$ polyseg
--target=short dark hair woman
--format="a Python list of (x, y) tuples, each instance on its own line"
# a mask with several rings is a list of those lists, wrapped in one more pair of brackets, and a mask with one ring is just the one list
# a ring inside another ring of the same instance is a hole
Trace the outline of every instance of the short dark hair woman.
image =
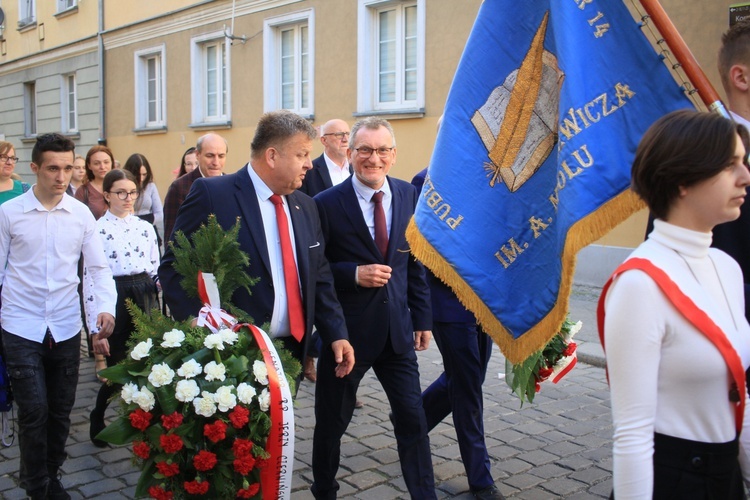
[(747, 162), (748, 134), (744, 127), (715, 114), (683, 110), (668, 114), (652, 125), (639, 143), (632, 169), (632, 189), (644, 200), (656, 218), (653, 231), (613, 275), (600, 297), (600, 321), (610, 379), (614, 433), (614, 498), (745, 499), (743, 477), (750, 478), (750, 429), (738, 433), (750, 418), (742, 418), (739, 409), (747, 395), (743, 372), (750, 366), (750, 328), (744, 316), (744, 288), (739, 265), (721, 250), (710, 248), (713, 226), (738, 218), (750, 179)]

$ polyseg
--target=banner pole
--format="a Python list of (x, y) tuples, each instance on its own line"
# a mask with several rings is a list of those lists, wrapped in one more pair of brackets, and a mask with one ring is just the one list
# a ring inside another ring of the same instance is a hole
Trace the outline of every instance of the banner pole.
[(672, 53), (680, 64), (687, 77), (695, 87), (701, 99), (710, 111), (718, 113), (727, 118), (731, 118), (724, 104), (703, 71), (680, 34), (660, 4), (657, 0), (640, 0), (641, 4), (668, 45)]

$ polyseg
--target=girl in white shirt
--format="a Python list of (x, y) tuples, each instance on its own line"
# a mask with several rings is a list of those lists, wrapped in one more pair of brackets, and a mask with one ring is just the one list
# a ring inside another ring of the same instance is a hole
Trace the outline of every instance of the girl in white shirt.
[[(103, 194), (110, 208), (97, 222), (97, 235), (101, 238), (106, 258), (112, 271), (117, 289), (117, 305), (114, 331), (107, 340), (93, 336), (94, 341), (107, 355), (107, 366), (112, 366), (124, 359), (127, 351), (126, 344), (134, 328), (131, 316), (126, 307), (126, 299), (130, 299), (142, 310), (148, 312), (158, 307), (157, 294), (155, 283), (159, 261), (159, 255), (156, 236), (153, 226), (132, 214), (135, 202), (139, 195), (134, 176), (129, 171), (117, 169), (106, 174), (103, 183)], [(90, 415), (90, 438), (96, 446), (103, 447), (107, 444), (95, 437), (104, 427), (104, 413), (111, 397), (120, 387), (116, 385), (102, 384), (97, 397), (96, 404)], [(96, 300), (95, 296), (87, 295), (86, 304), (93, 304)]]
[[(682, 110), (663, 116), (647, 131), (639, 145), (632, 168), (632, 187), (656, 217), (653, 231), (623, 265), (639, 263), (651, 269), (616, 270), (610, 285), (605, 286), (599, 305), (604, 306), (603, 335), (611, 390), (614, 431), (614, 496), (617, 500), (663, 498), (698, 499), (745, 499), (743, 480), (750, 478), (750, 413), (741, 414), (742, 396), (748, 397), (743, 373), (750, 365), (750, 328), (744, 314), (744, 287), (739, 266), (726, 253), (710, 247), (713, 226), (736, 219), (750, 181), (747, 163), (748, 130), (716, 114)], [(688, 301), (674, 300), (681, 293)]]

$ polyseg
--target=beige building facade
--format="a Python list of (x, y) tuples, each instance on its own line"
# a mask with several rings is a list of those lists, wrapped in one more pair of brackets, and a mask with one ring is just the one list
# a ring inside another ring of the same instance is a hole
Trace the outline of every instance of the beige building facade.
[[(398, 160), (391, 174), (408, 180), (429, 162), (436, 129), (455, 69), (482, 0), (45, 0), (0, 0), (5, 16), (0, 47), (0, 135), (15, 143), (20, 161), (17, 170), (29, 177), (28, 164), (35, 134), (54, 131), (64, 133), (76, 140), (82, 155), (95, 143), (106, 141), (122, 164), (132, 152), (146, 155), (153, 167), (158, 188), (163, 197), (183, 154), (203, 134), (212, 130), (228, 138), (227, 172), (234, 172), (247, 162), (255, 123), (264, 111), (282, 108), (292, 109), (318, 124), (337, 117), (352, 123), (359, 117), (377, 113), (392, 121), (398, 140)], [(723, 96), (715, 62), (721, 35), (728, 26), (729, 6), (737, 0), (664, 0), (660, 1), (716, 88)], [(588, 250), (586, 262), (597, 268), (607, 268), (642, 239), (646, 216), (638, 213)]]

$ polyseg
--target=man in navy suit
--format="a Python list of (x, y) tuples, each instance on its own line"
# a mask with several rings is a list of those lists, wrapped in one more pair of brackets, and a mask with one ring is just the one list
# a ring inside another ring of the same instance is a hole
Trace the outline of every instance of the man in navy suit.
[[(324, 147), (324, 152), (317, 158), (312, 161), (312, 169), (307, 173), (299, 190), (312, 197), (325, 190), (346, 180), (351, 174), (349, 163), (346, 154), (350, 130), (349, 125), (342, 119), (332, 119), (321, 126), (320, 140)], [(319, 357), (320, 350), (319, 345), (319, 336), (315, 330), (308, 344), (308, 352), (303, 365), (304, 376), (312, 382), (316, 382), (316, 375), (315, 358)], [(357, 402), (360, 408), (361, 402)]]
[[(176, 218), (174, 232), (181, 231), (189, 238), (207, 219), (209, 214), (215, 214), (218, 223), (225, 229), (232, 227), (239, 217), (241, 225), (238, 238), (241, 249), (249, 255), (250, 263), (246, 270), (251, 277), (259, 277), (261, 281), (252, 288), (252, 297), (243, 289), (237, 290), (232, 298), (234, 304), (252, 316), (256, 324), (270, 323), (270, 335), (283, 341), (285, 346), (301, 362), (312, 326), (316, 324), (333, 360), (331, 375), (345, 376), (354, 366), (354, 354), (348, 340), (343, 314), (335, 293), (331, 270), (325, 255), (325, 245), (315, 204), (309, 197), (295, 192), (310, 167), (310, 153), (316, 132), (306, 120), (287, 110), (264, 114), (259, 121), (251, 147), (251, 162), (234, 174), (218, 177), (196, 179)], [(284, 278), (283, 258), (274, 204), (271, 199), (274, 194), (281, 196), (294, 251), (304, 314), (304, 335), (302, 343), (292, 337)], [(197, 298), (188, 298), (179, 283), (180, 277), (173, 268), (174, 254), (169, 247), (160, 265), (159, 274), (165, 299), (175, 319), (182, 320), (197, 314), (202, 304)]]
[[(482, 388), (492, 350), (492, 340), (478, 325), (475, 316), (462, 305), (451, 289), (427, 270), (427, 278), (431, 294), (434, 337), (442, 356), (444, 371), (422, 394), (423, 404), (428, 426), (431, 430), (451, 413), (462, 459), (471, 492), (478, 500), (497, 500), (505, 498), (495, 485), (491, 472), (489, 455), (486, 447), (483, 422), (483, 395)], [(421, 192), (428, 169), (423, 169), (413, 178), (412, 184)]]
[(412, 498), (427, 499), (436, 498), (427, 426), (422, 403), (416, 352), (429, 346), (432, 319), (429, 295), (423, 267), (410, 255), (404, 232), (416, 205), (417, 191), (409, 183), (386, 177), (396, 158), (395, 138), (390, 124), (386, 120), (370, 117), (354, 124), (347, 155), (355, 173), (350, 179), (316, 196), (326, 245), (326, 254), (331, 264), (338, 296), (344, 312), (351, 342), (357, 354), (357, 363), (349, 375), (342, 378), (332, 377), (335, 361), (329, 352), (323, 351), (319, 360), (315, 407), (316, 425), (314, 433), (312, 466), (314, 480), (311, 490), (316, 498), (335, 498), (339, 487), (335, 477), (339, 466), (341, 438), (352, 418), (358, 384), (372, 366), (389, 400), (404, 480)]
[(348, 143), (350, 132), (349, 125), (342, 119), (332, 119), (321, 126), (320, 140), (324, 147), (324, 152), (317, 158), (312, 161), (312, 169), (306, 175), (300, 190), (311, 197), (344, 181), (350, 176), (351, 170), (347, 156)]

